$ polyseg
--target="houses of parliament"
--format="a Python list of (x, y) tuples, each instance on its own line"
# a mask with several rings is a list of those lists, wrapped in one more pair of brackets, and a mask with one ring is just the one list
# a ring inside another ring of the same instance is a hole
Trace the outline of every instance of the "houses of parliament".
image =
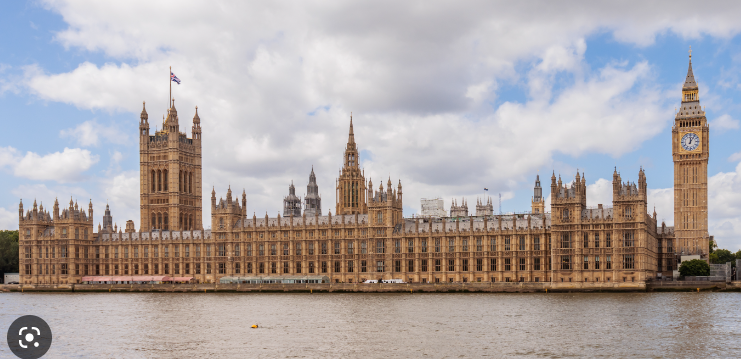
[(140, 161), (140, 228), (129, 219), (124, 229), (115, 226), (107, 205), (102, 224), (95, 231), (93, 205), (89, 202), (87, 211), (72, 200), (66, 205), (55, 202), (51, 211), (35, 203), (25, 212), (22, 200), (19, 206), (20, 260), (20, 280), (22, 284), (79, 284), (84, 276), (156, 276), (191, 277), (198, 283), (217, 283), (222, 277), (327, 276), (332, 283), (355, 283), (371, 279), (396, 279), (416, 283), (465, 282), (575, 282), (610, 283), (643, 282), (676, 271), (678, 254), (708, 256), (707, 168), (709, 149), (709, 127), (699, 99), (690, 56), (689, 68), (682, 90), (681, 104), (673, 125), (671, 143), (674, 165), (674, 228), (658, 223), (656, 213), (647, 206), (647, 174), (641, 168), (635, 182), (625, 182), (619, 172), (613, 172), (613, 204), (588, 207), (585, 174), (576, 173), (572, 181), (553, 174), (550, 178), (550, 213), (546, 209), (540, 178), (536, 176), (531, 211), (523, 214), (497, 214), (482, 202), (475, 215), (468, 213), (467, 205), (451, 207), (450, 216), (404, 217), (402, 182), (398, 180), (375, 184), (364, 176), (351, 120), (342, 159), (343, 166), (336, 182), (336, 201), (334, 211), (323, 212), (314, 170), (310, 172), (305, 199), (297, 197), (292, 183), (284, 200), (283, 216), (265, 217), (247, 216), (247, 194), (243, 191), (240, 199), (229, 188), (222, 199), (212, 189), (210, 230), (202, 222), (202, 134), (197, 107), (192, 122), (192, 138), (180, 131), (178, 112), (172, 102), (162, 129), (151, 134), (146, 107), (142, 110), (139, 123)]

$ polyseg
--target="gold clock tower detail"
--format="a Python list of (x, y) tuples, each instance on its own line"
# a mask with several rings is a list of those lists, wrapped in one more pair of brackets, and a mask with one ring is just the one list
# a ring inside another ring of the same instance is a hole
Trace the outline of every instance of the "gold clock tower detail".
[(690, 48), (690, 57), (688, 73), (682, 89), (682, 97), (681, 106), (675, 117), (675, 121), (672, 131), (672, 148), (674, 167), (674, 219), (676, 238), (676, 245), (678, 252), (688, 255), (700, 255), (704, 259), (708, 259), (709, 249), (707, 188), (708, 184), (707, 166), (709, 157), (709, 129), (704, 111), (700, 104), (698, 93), (698, 87), (693, 74)]

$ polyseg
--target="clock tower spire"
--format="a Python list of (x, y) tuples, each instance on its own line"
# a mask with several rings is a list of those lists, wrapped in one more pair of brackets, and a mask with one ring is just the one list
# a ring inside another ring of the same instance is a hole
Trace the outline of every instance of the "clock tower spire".
[(677, 251), (685, 255), (700, 255), (703, 259), (708, 260), (709, 251), (707, 177), (707, 168), (709, 156), (709, 129), (704, 110), (700, 104), (698, 92), (699, 88), (694, 76), (690, 49), (689, 66), (686, 78), (682, 88), (682, 94), (681, 105), (675, 117), (675, 122), (672, 129), (672, 148), (674, 167), (674, 220)]

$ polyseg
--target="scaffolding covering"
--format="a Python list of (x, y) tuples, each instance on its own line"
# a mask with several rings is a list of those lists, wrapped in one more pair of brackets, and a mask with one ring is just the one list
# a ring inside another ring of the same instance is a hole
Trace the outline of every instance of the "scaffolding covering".
[(444, 208), (444, 202), (441, 198), (437, 198), (431, 199), (421, 198), (421, 216), (430, 218), (439, 217), (446, 217), (447, 213)]

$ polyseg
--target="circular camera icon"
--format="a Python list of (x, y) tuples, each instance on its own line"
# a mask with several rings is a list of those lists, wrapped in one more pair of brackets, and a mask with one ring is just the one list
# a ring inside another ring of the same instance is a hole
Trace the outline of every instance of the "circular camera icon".
[(30, 315), (26, 315), (15, 320), (8, 329), (7, 338), (8, 345), (12, 352), (18, 357), (24, 359), (33, 359), (40, 358), (46, 354), (52, 343), (52, 333), (50, 328), (44, 320), (36, 316)]

